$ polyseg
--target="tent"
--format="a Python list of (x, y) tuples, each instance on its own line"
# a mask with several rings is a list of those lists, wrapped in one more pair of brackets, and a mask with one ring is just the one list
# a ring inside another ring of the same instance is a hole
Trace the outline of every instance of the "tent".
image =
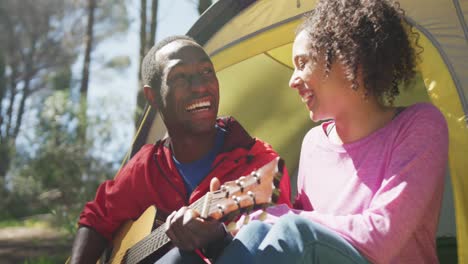
[[(193, 37), (202, 44), (212, 58), (219, 78), (221, 96), (220, 115), (234, 115), (247, 129), (251, 134), (268, 142), (279, 152), (286, 161), (289, 170), (293, 175), (297, 168), (300, 147), (303, 136), (313, 126), (304, 107), (299, 101), (297, 94), (288, 88), (288, 82), (293, 70), (291, 59), (291, 52), (295, 29), (300, 22), (303, 14), (313, 9), (317, 1), (311, 0), (219, 0), (206, 11), (192, 27), (187, 34)], [(401, 0), (400, 4), (405, 10), (409, 22), (420, 34), (419, 43), (424, 49), (417, 79), (414, 83), (414, 88), (403, 93), (396, 102), (396, 105), (406, 105), (420, 101), (430, 101), (441, 110), (448, 122), (450, 139), (449, 162), (443, 208), (439, 230), (439, 237), (448, 238), (449, 244), (456, 239), (459, 263), (468, 263), (468, 192), (468, 171), (466, 155), (468, 151), (468, 29), (466, 17), (468, 17), (468, 0)], [(164, 136), (165, 130), (161, 120), (151, 108), (147, 108), (132, 148), (132, 155), (146, 142), (151, 143)]]

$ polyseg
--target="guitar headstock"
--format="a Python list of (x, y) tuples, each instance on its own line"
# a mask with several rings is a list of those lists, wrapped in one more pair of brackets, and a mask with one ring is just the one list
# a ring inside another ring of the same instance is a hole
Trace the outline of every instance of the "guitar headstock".
[(204, 218), (223, 219), (228, 220), (239, 213), (261, 207), (267, 206), (277, 201), (279, 194), (279, 183), (282, 176), (282, 170), (283, 162), (280, 158), (276, 158), (262, 167), (245, 176), (241, 177), (237, 180), (224, 183), (218, 191), (207, 193), (205, 203), (200, 216)]

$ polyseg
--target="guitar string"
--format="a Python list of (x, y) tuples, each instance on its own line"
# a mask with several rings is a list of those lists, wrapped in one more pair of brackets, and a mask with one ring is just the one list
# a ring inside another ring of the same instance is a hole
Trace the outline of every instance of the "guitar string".
[[(144, 255), (142, 259), (146, 258), (149, 255), (143, 254), (148, 251), (150, 245), (152, 246), (150, 250), (151, 254), (171, 240), (165, 235), (165, 230), (162, 225), (157, 228), (149, 235), (143, 239), (138, 242), (126, 251), (117, 254), (109, 260), (111, 262), (116, 258), (125, 258), (128, 262), (128, 259), (132, 260), (136, 254), (136, 253)], [(212, 193), (213, 197), (208, 201), (210, 214), (215, 211), (219, 210), (217, 202), (226, 198), (226, 191), (222, 190), (218, 190), (213, 192)], [(207, 196), (205, 195), (199, 199), (189, 206), (189, 208), (194, 209), (198, 209), (197, 211), (203, 210), (203, 205)], [(251, 177), (251, 179), (244, 179), (245, 188), (257, 182), (256, 178)], [(229, 186), (229, 193), (236, 193), (243, 188), (236, 185), (232, 185), (234, 186)]]
[[(121, 252), (113, 257), (108, 261), (112, 263), (117, 257), (119, 259), (124, 257), (130, 260), (133, 260), (135, 255), (140, 255), (141, 252), (145, 255), (142, 259), (148, 256), (144, 253), (148, 251), (148, 245), (154, 244), (149, 242), (155, 242), (155, 238), (157, 238), (157, 247), (151, 249), (158, 249), (171, 240), (165, 234), (165, 229), (160, 226), (154, 230), (151, 234), (147, 236), (143, 239), (138, 242), (126, 251), (125, 252)], [(206, 195), (205, 195), (193, 203), (189, 208), (196, 209), (200, 210), (200, 206), (203, 205), (204, 199)], [(213, 193), (219, 193), (218, 191)], [(126, 263), (132, 263), (131, 261)]]
[[(165, 230), (162, 228), (157, 228), (152, 236), (148, 236), (130, 248), (127, 252), (123, 252), (115, 256), (111, 261), (117, 257), (119, 258), (123, 256), (127, 263), (131, 263), (137, 258), (135, 262), (136, 263), (141, 260), (147, 257), (150, 254), (146, 254), (148, 251), (152, 253), (153, 252), (161, 247), (165, 244), (171, 240), (165, 234)], [(192, 205), (193, 209), (198, 209), (196, 208), (203, 204), (203, 199), (200, 199)], [(224, 200), (224, 197), (215, 197), (208, 203), (212, 204), (220, 200)], [(218, 209), (210, 206), (211, 210)]]

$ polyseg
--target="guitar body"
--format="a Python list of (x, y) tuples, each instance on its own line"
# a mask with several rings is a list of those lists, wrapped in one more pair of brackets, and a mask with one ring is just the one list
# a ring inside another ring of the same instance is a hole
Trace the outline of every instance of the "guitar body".
[[(157, 210), (155, 206), (149, 206), (145, 211), (137, 220), (133, 221), (130, 220), (125, 222), (116, 233), (112, 242), (111, 252), (109, 257), (101, 263), (114, 264), (126, 263), (125, 257), (129, 249), (142, 240), (150, 234), (155, 227), (156, 229), (158, 225), (156, 220)], [(161, 256), (168, 251), (163, 249), (162, 250), (158, 250), (157, 255)], [(149, 260), (157, 259), (158, 257), (154, 255), (146, 259)], [(146, 263), (143, 260), (142, 263)], [(154, 264), (154, 261), (150, 262)]]

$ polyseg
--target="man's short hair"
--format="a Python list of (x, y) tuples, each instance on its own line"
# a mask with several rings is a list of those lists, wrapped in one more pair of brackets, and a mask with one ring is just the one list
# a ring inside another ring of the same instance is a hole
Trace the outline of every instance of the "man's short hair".
[[(188, 36), (184, 35), (175, 35), (173, 36), (167, 37), (160, 41), (151, 48), (145, 56), (142, 63), (142, 79), (143, 85), (148, 85), (156, 91), (160, 90), (161, 82), (162, 71), (164, 67), (162, 67), (161, 62), (156, 60), (156, 56), (157, 52), (165, 46), (173, 42), (178, 41), (185, 41), (192, 42), (199, 46), (199, 44), (192, 38)], [(159, 97), (159, 92), (157, 93)]]

